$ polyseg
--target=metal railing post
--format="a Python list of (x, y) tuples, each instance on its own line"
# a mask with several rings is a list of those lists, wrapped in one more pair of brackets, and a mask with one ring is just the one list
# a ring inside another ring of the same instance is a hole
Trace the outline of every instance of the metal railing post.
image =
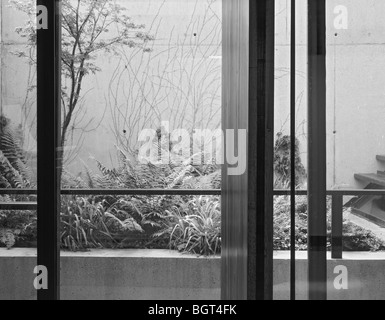
[(310, 300), (327, 300), (327, 261), (326, 242), (327, 230), (326, 226), (327, 222), (326, 203), (326, 126), (326, 5), (325, 0), (308, 0), (308, 112), (308, 222), (308, 261), (309, 295)]
[(333, 195), (332, 198), (332, 240), (331, 238), (332, 246), (332, 259), (342, 259), (343, 253), (343, 195)]

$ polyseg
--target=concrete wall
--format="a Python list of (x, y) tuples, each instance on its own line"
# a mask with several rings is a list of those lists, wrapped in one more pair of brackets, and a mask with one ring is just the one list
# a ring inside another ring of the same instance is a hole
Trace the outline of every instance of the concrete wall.
[[(166, 300), (170, 299), (195, 300), (220, 300), (220, 258), (198, 258), (194, 256), (180, 254), (174, 251), (158, 250), (94, 250), (86, 253), (62, 253), (61, 264), (61, 295), (63, 300), (71, 299), (76, 300), (103, 299), (124, 300)], [(328, 300), (385, 300), (385, 253), (345, 253), (343, 260), (328, 260)], [(33, 287), (34, 274), (32, 272), (36, 264), (36, 249), (14, 249), (10, 250), (0, 249), (0, 300), (19, 299), (25, 299), (32, 300), (36, 299), (36, 292)], [(289, 252), (276, 252), (274, 258), (274, 300), (289, 300), (290, 258)], [(304, 301), (307, 297), (307, 267), (306, 252), (299, 252), (297, 258), (297, 298)], [(335, 277), (334, 270), (335, 266), (345, 266), (348, 271), (348, 290), (336, 290), (333, 285)]]
[[(385, 300), (385, 253), (353, 252), (344, 252), (344, 260), (332, 260), (328, 254), (327, 273), (328, 300)], [(290, 297), (290, 252), (274, 252), (274, 300), (288, 300)], [(308, 275), (307, 268), (307, 252), (297, 252), (296, 275), (296, 296), (298, 300), (307, 300), (307, 289), (308, 291), (307, 280)], [(348, 290), (337, 290), (334, 286), (334, 281), (339, 274), (334, 274), (336, 266), (343, 266), (347, 268), (347, 276)]]
[[(62, 253), (61, 262), (61, 299), (66, 300), (70, 299), (79, 300), (165, 300), (171, 299), (192, 300), (208, 300), (220, 298), (220, 259), (212, 259), (198, 258), (188, 255), (183, 255), (173, 251), (161, 250), (96, 250), (88, 253)], [(36, 249), (13, 249), (9, 251), (0, 248), (0, 300), (9, 299), (25, 299), (32, 300), (36, 299), (36, 292), (33, 286), (33, 270), (36, 265)]]
[[(385, 119), (385, 92), (383, 86), (385, 72), (385, 59), (384, 55), (385, 43), (385, 21), (383, 17), (385, 13), (385, 2), (380, 0), (361, 1), (357, 0), (331, 0), (327, 2), (327, 131), (328, 188), (364, 187), (354, 180), (354, 173), (372, 173), (385, 168), (383, 164), (376, 162), (375, 155), (385, 153), (385, 133), (383, 123)], [(289, 132), (289, 78), (288, 73), (290, 69), (290, 20), (289, 16), (290, 0), (278, 0), (277, 4), (276, 43), (276, 131)], [(297, 134), (300, 138), (303, 161), (306, 162), (307, 126), (306, 118), (307, 114), (307, 17), (306, 0), (297, 1), (297, 101)], [(337, 16), (334, 12), (335, 8), (342, 5), (347, 9), (348, 29), (336, 29), (334, 23)]]
[[(220, 110), (220, 79), (221, 31), (217, 28), (221, 18), (221, 0), (213, 1), (209, 7), (206, 0), (119, 0), (118, 2), (128, 8), (128, 13), (136, 23), (143, 24), (156, 35), (153, 54), (141, 56), (128, 49), (122, 59), (106, 54), (97, 57), (96, 63), (102, 71), (85, 79), (84, 92), (88, 92), (84, 100), (84, 125), (92, 118), (94, 130), (84, 133), (84, 142), (78, 143), (75, 135), (73, 146), (78, 147), (77, 154), (72, 163), (73, 172), (82, 170), (82, 160), (86, 162), (90, 154), (108, 164), (116, 161), (114, 144), (122, 144), (115, 138), (115, 126), (124, 139), (123, 130), (138, 130), (125, 120), (137, 110), (143, 109), (143, 114), (151, 114), (152, 107), (156, 106), (161, 111), (148, 126), (157, 128), (161, 120), (170, 120), (176, 113), (185, 114), (189, 122), (196, 106), (201, 120), (207, 118), (208, 105)], [(381, 0), (329, 0), (327, 4), (327, 97), (328, 187), (362, 187), (354, 180), (353, 173), (374, 172), (378, 169), (385, 169), (384, 165), (375, 160), (376, 154), (385, 153), (385, 133), (383, 123), (385, 119), (385, 92), (383, 85), (385, 78), (385, 19), (385, 2)], [(1, 1), (2, 14), (1, 19), (1, 112), (12, 118), (15, 125), (23, 124), (29, 140), (28, 149), (34, 150), (34, 111), (33, 91), (29, 102), (32, 112), (27, 117), (23, 113), (29, 66), (10, 53), (24, 45), (22, 40), (14, 31), (16, 27), (21, 25), (26, 18), (7, 7), (7, 1)], [(276, 131), (289, 132), (289, 88), (290, 0), (276, 0)], [(306, 0), (298, 2), (297, 27), (297, 94), (298, 98), (297, 133), (300, 139), (304, 164), (306, 160), (307, 61)], [(334, 21), (337, 16), (333, 11), (340, 4), (347, 8), (348, 28), (341, 30), (335, 28)], [(183, 57), (182, 52), (192, 52), (199, 42), (203, 50), (196, 51), (195, 62), (203, 62), (198, 73), (190, 68), (193, 59)], [(206, 78), (205, 72), (209, 66), (216, 68), (211, 77)], [(113, 111), (116, 106), (125, 112), (117, 116)], [(133, 70), (124, 69), (128, 60)], [(171, 51), (175, 61), (170, 64), (169, 55)], [(206, 127), (210, 125), (198, 121), (196, 125)], [(163, 83), (158, 82), (163, 75), (167, 75)], [(147, 98), (141, 95), (144, 86)], [(219, 112), (212, 123), (219, 121)], [(209, 23), (203, 24), (204, 18), (209, 19)], [(210, 42), (205, 38), (211, 33)], [(138, 78), (133, 77), (134, 72), (139, 74)]]
[[(75, 131), (69, 135), (66, 143), (69, 169), (76, 174), (84, 169), (83, 161), (95, 168), (94, 162), (88, 161), (91, 155), (107, 165), (116, 165), (117, 153), (115, 144), (124, 149), (138, 147), (138, 134), (141, 129), (158, 129), (163, 121), (170, 121), (170, 130), (181, 128), (191, 130), (195, 128), (216, 128), (221, 121), (221, 0), (210, 1), (202, 0), (116, 0), (117, 3), (128, 9), (125, 13), (137, 24), (146, 26), (143, 32), (148, 32), (156, 38), (147, 46), (153, 50), (149, 53), (144, 53), (139, 49), (121, 47), (119, 56), (101, 51), (96, 57), (94, 62), (102, 71), (87, 76), (82, 86), (83, 98), (74, 121)], [(14, 32), (15, 28), (23, 25), (27, 17), (8, 7), (6, 1), (1, 1), (3, 33), (2, 46), (2, 85), (3, 91), (0, 111), (13, 120), (14, 127), (20, 124), (33, 136), (25, 147), (30, 150), (35, 150), (35, 126), (33, 92), (29, 104), (25, 107), (25, 100), (29, 67), (26, 60), (15, 57), (11, 52), (24, 46), (23, 39)], [(106, 37), (116, 37), (116, 30), (112, 27)], [(27, 107), (31, 111), (28, 117), (21, 111)], [(69, 80), (63, 77), (63, 86), (70, 86)]]

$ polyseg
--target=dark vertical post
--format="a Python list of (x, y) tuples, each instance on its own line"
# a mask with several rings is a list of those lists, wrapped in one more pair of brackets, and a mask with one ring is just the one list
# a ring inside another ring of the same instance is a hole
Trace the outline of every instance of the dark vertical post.
[(228, 164), (223, 165), (222, 182), (222, 284), (221, 288), (222, 299), (239, 300), (272, 299), (273, 294), (273, 165), (274, 133), (273, 129), (274, 119), (274, 0), (223, 0), (223, 129), (248, 129), (247, 150), (238, 150), (238, 155), (247, 157), (247, 170), (243, 175), (228, 176)]
[(309, 90), (308, 113), (308, 224), (308, 229), (309, 295), (309, 300), (326, 300), (327, 296), (327, 280), (326, 231), (326, 33), (325, 0), (308, 0), (308, 64)]
[(332, 259), (342, 259), (343, 255), (343, 196), (338, 194), (332, 196)]
[(60, 17), (60, 0), (37, 0), (37, 5), (46, 6), (48, 13), (48, 29), (37, 29), (37, 116), (38, 188), (38, 207), (37, 211), (38, 221), (38, 264), (46, 267), (48, 271), (48, 290), (38, 290), (38, 300), (59, 300), (60, 284), (59, 277), (60, 273), (59, 262), (60, 256), (58, 236), (58, 228), (60, 204), (60, 186), (57, 162), (57, 149), (59, 145), (60, 127), (60, 80), (61, 76), (60, 65), (60, 34), (61, 30)]
[[(223, 131), (231, 129), (237, 132), (248, 128), (248, 92), (249, 74), (248, 70), (249, 44), (249, 2), (245, 0), (223, 0), (223, 55), (222, 122)], [(248, 219), (247, 194), (248, 182), (247, 171), (241, 174), (229, 175), (229, 164), (224, 160), (222, 175), (222, 199), (221, 203), (222, 215), (222, 247), (221, 290), (222, 300), (246, 300), (248, 283), (247, 265), (248, 259)], [(247, 161), (247, 150), (238, 150), (238, 144), (234, 146), (243, 161)], [(227, 151), (227, 144), (225, 143), (225, 154)]]
[(273, 300), (273, 174), (274, 138), (274, 78), (275, 36), (275, 0), (250, 0), (250, 37), (249, 102), (249, 150), (248, 161), (249, 165), (248, 174), (248, 300)]
[(290, 84), (290, 127), (291, 151), (290, 155), (291, 159), (290, 163), (291, 167), (291, 236), (290, 279), (290, 300), (296, 300), (296, 235), (295, 233), (296, 219), (295, 215), (296, 211), (296, 161), (296, 119), (296, 0), (292, 0), (291, 3), (291, 58), (290, 56), (291, 62), (290, 75), (291, 79)]

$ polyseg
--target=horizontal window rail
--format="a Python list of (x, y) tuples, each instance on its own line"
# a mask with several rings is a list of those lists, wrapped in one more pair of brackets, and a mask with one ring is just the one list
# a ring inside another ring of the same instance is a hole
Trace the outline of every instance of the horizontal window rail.
[[(385, 194), (385, 189), (349, 189), (345, 190), (341, 189), (337, 189), (335, 190), (327, 190), (327, 192), (326, 192), (328, 196), (384, 196)], [(274, 196), (290, 196), (292, 191), (288, 190), (281, 190), (277, 189), (279, 190), (274, 190)], [(307, 190), (297, 190), (296, 193), (297, 196), (307, 196), (308, 192)]]
[(25, 211), (30, 211), (37, 210), (37, 202), (0, 202), (0, 210), (6, 210)]
[[(123, 195), (127, 196), (134, 195), (157, 196), (168, 195), (172, 196), (185, 195), (220, 196), (223, 192), (219, 189), (63, 189), (60, 191), (62, 195)], [(341, 189), (329, 190), (325, 192), (329, 196), (385, 196), (385, 189), (349, 189), (345, 190)], [(0, 189), (0, 195), (37, 195), (37, 189)], [(276, 189), (273, 194), (275, 196), (290, 196), (290, 190), (286, 190)], [(296, 196), (307, 196), (307, 190), (296, 190)]]
[[(221, 195), (221, 190), (217, 189), (208, 190), (192, 189), (127, 189), (62, 189), (61, 192), (62, 195), (134, 195), (157, 196), (163, 196), (170, 195), (168, 196), (179, 195), (205, 195), (210, 196)], [(37, 195), (37, 189), (0, 189), (0, 195)]]
[[(61, 195), (149, 195), (151, 196), (164, 195), (221, 195), (222, 191), (218, 189), (61, 189)], [(348, 189), (346, 190), (339, 189), (335, 190), (327, 190), (327, 196), (364, 196), (368, 195), (377, 196), (385, 196), (385, 189)], [(37, 195), (37, 189), (0, 189), (0, 195)], [(284, 190), (278, 189), (273, 192), (273, 196), (290, 196), (290, 190)], [(307, 196), (307, 190), (296, 190), (296, 196)]]
[[(343, 196), (385, 196), (385, 189), (375, 189), (371, 190), (367, 189), (349, 189), (347, 190), (328, 190), (327, 195), (332, 197), (332, 223), (331, 250), (333, 259), (342, 259), (343, 253)], [(219, 196), (223, 193), (218, 189), (205, 190), (193, 189), (106, 189), (62, 189), (60, 194), (65, 195), (91, 196), (92, 195), (141, 196), (186, 196), (190, 195), (203, 196)], [(0, 210), (37, 210), (37, 201), (29, 202), (0, 202)], [(0, 195), (37, 195), (37, 189), (0, 189)], [(273, 196), (290, 196), (291, 190), (274, 190)], [(307, 196), (307, 190), (296, 190), (296, 196)]]

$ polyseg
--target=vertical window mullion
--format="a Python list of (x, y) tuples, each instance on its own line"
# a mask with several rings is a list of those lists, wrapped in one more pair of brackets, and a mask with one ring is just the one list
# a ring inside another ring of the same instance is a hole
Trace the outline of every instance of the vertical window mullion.
[(295, 162), (296, 156), (295, 152), (296, 150), (296, 0), (291, 0), (291, 42), (290, 46), (291, 50), (290, 61), (290, 119), (290, 138), (291, 140), (290, 145), (291, 149), (290, 154), (291, 160), (290, 158), (291, 190), (291, 194), (290, 198), (291, 202), (291, 237), (290, 241), (291, 245), (290, 284), (290, 300), (296, 300), (296, 236), (295, 232), (296, 220), (295, 214), (296, 208), (296, 160)]
[[(249, 211), (248, 218), (250, 223), (255, 219), (255, 229), (249, 228), (249, 262), (255, 257), (256, 270), (249, 269), (249, 281), (255, 288), (255, 297), (249, 289), (249, 298), (260, 300), (273, 300), (273, 193), (274, 169), (273, 165), (274, 159), (274, 126), (275, 48), (275, 0), (258, 0), (250, 2), (250, 74), (249, 115), (249, 166)], [(253, 240), (251, 232), (256, 235)], [(251, 275), (255, 271), (255, 278)]]
[(327, 276), (326, 225), (327, 221), (326, 216), (326, 124), (326, 5), (325, 0), (308, 0), (308, 7), (308, 84), (309, 88), (308, 113), (308, 260), (309, 300), (326, 300), (327, 296)]
[(48, 272), (48, 288), (38, 290), (38, 300), (58, 300), (60, 296), (60, 254), (58, 237), (60, 204), (60, 176), (57, 155), (60, 133), (60, 114), (61, 70), (60, 66), (61, 56), (61, 46), (60, 35), (61, 31), (60, 14), (60, 0), (37, 0), (37, 6), (46, 6), (48, 14), (48, 29), (37, 29), (37, 158), (38, 210), (37, 208), (38, 224), (38, 265), (46, 267)]

